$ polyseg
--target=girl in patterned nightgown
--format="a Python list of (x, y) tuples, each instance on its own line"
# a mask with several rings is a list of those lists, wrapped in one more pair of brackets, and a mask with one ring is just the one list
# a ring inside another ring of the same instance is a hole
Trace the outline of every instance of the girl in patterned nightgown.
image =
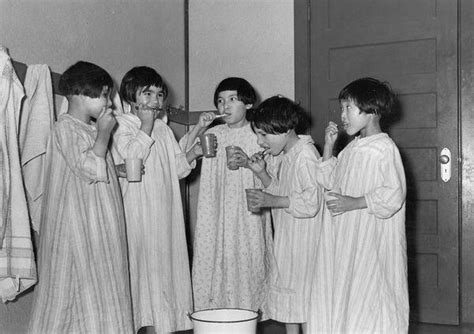
[(309, 121), (308, 114), (294, 102), (281, 96), (275, 96), (262, 102), (251, 119), (252, 128), (257, 135), (258, 142), (271, 156), (266, 160), (258, 153), (251, 157), (248, 167), (260, 178), (266, 188), (264, 192), (253, 190), (249, 191), (249, 205), (251, 209), (271, 207), (274, 229), (274, 249), (276, 265), (273, 270), (268, 301), (268, 312), (271, 319), (285, 323), (287, 334), (297, 334), (302, 326), (305, 333), (307, 318), (315, 255), (320, 233), (323, 199), (323, 190), (317, 181), (317, 167), (320, 162), (320, 156), (310, 136), (304, 134)]
[[(227, 165), (225, 146), (236, 145), (249, 154), (255, 154), (259, 149), (256, 136), (252, 131), (246, 116), (247, 112), (256, 103), (256, 95), (252, 86), (245, 79), (232, 77), (224, 80), (217, 86), (214, 96), (214, 103), (222, 117), (224, 124), (216, 125), (206, 131), (216, 135), (218, 144), (216, 158), (203, 158), (200, 180), (196, 227), (194, 241), (194, 253), (192, 271), (194, 301), (196, 310), (211, 308), (240, 308), (264, 311), (265, 307), (269, 271), (272, 252), (271, 224), (268, 212), (252, 213), (247, 210), (245, 188), (262, 187), (250, 170), (245, 168), (229, 169)], [(207, 127), (215, 118), (215, 113), (203, 113), (199, 122), (189, 133), (195, 135), (205, 131)], [(182, 140), (183, 145), (192, 146), (186, 135)]]
[(328, 193), (335, 199), (328, 200), (326, 204), (330, 212), (324, 217), (312, 290), (310, 316), (308, 327), (310, 333), (407, 333), (409, 309), (407, 282), (407, 262), (405, 228), (405, 207), (406, 187), (404, 170), (398, 149), (390, 137), (380, 129), (380, 119), (392, 112), (394, 96), (387, 84), (372, 78), (363, 78), (350, 83), (339, 94), (342, 112), (341, 119), (347, 135), (357, 135), (335, 158), (331, 155), (338, 132), (337, 125), (332, 121), (326, 129), (324, 152), (318, 175), (326, 189), (337, 189), (341, 191)]
[(40, 230), (39, 259), (39, 280), (34, 292), (34, 298), (28, 332), (35, 334), (70, 333), (133, 333), (124, 215), (120, 190), (112, 157), (107, 148), (112, 130), (116, 124), (111, 107), (110, 93), (114, 83), (106, 71), (92, 63), (78, 62), (63, 73), (59, 83), (60, 90), (68, 98), (68, 111), (60, 116), (50, 136), (46, 156), (46, 167), (44, 193)]

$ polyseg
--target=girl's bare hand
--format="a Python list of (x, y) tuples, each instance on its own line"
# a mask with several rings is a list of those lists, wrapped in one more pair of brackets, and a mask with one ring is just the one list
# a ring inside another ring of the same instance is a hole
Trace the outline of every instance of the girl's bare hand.
[(335, 142), (338, 136), (338, 128), (337, 124), (333, 122), (329, 122), (329, 123), (325, 130), (325, 144), (334, 145)]
[(98, 117), (96, 121), (98, 132), (106, 134), (110, 134), (116, 124), (116, 120), (114, 115), (113, 114), (113, 110), (110, 108), (104, 108)]
[(360, 208), (359, 205), (359, 199), (349, 196), (343, 195), (339, 193), (333, 192), (328, 192), (327, 195), (335, 198), (331, 199), (326, 202), (327, 207), (333, 215), (343, 213), (349, 211), (355, 210)]
[(200, 114), (198, 122), (198, 126), (202, 128), (207, 128), (213, 121), (216, 117), (216, 114), (212, 112), (204, 112)]
[(274, 196), (259, 189), (247, 189), (246, 188), (248, 205), (253, 209), (258, 209), (263, 208), (270, 207), (272, 202), (272, 199)]
[(264, 159), (264, 157), (262, 153), (259, 152), (254, 154), (250, 157), (248, 162), (247, 167), (251, 170), (256, 174), (258, 174), (264, 171), (266, 167), (266, 163)]
[(149, 107), (142, 104), (138, 104), (134, 106), (135, 108), (136, 113), (137, 117), (141, 120), (142, 124), (153, 124), (158, 115), (158, 110)]
[(200, 142), (196, 142), (192, 147), (191, 149), (196, 157), (198, 157), (203, 155), (203, 150)]
[(117, 164), (119, 165), (115, 165), (115, 168), (117, 176), (122, 178), (126, 178), (126, 168), (125, 164)]

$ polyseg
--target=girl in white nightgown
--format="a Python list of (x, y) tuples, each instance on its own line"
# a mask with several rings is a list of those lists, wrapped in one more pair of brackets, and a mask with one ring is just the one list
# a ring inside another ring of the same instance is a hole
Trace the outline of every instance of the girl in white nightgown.
[(34, 291), (34, 297), (28, 333), (37, 334), (87, 333), (124, 334), (133, 333), (125, 225), (121, 193), (112, 157), (107, 148), (112, 130), (116, 124), (111, 107), (110, 93), (113, 88), (113, 81), (106, 71), (96, 65), (85, 62), (78, 62), (63, 73), (59, 83), (60, 91), (68, 98), (68, 111), (60, 116), (51, 133), (46, 154), (44, 195), (41, 218), (38, 258), (39, 279)]
[(269, 153), (269, 159), (264, 159), (261, 154), (254, 155), (249, 162), (249, 167), (261, 180), (265, 186), (264, 192), (253, 190), (249, 196), (251, 208), (271, 208), (274, 228), (274, 249), (276, 265), (273, 269), (268, 301), (268, 314), (271, 319), (285, 323), (287, 334), (297, 334), (302, 326), (304, 333), (308, 315), (310, 290), (317, 247), (320, 235), (323, 199), (323, 189), (317, 182), (318, 165), (320, 161), (320, 156), (311, 137), (303, 134), (310, 118), (303, 109), (291, 100), (280, 96), (274, 96), (261, 103), (251, 121), (252, 127), (257, 135), (258, 143)]
[(168, 91), (166, 85), (159, 74), (152, 68), (141, 66), (132, 69), (124, 75), (120, 89), (120, 94), (124, 102), (125, 113), (116, 116), (118, 124), (114, 137), (115, 157), (116, 163), (121, 165), (126, 158), (136, 158), (143, 159), (144, 171), (141, 182), (128, 182), (126, 178), (120, 178), (122, 188), (126, 218), (131, 280), (132, 304), (136, 331), (145, 326), (154, 326), (155, 333), (165, 333), (185, 330), (192, 327), (187, 314), (193, 312), (189, 263), (179, 179), (186, 177), (192, 169), (189, 163), (193, 161), (200, 152), (191, 151), (186, 154), (181, 151), (172, 131), (160, 117)]
[(381, 131), (380, 119), (392, 111), (394, 97), (388, 85), (371, 78), (363, 78), (352, 82), (341, 91), (339, 98), (342, 109), (342, 123), (348, 135), (360, 134), (340, 152), (337, 158), (331, 156), (338, 130), (336, 124), (331, 122), (326, 130), (323, 160), (319, 167), (319, 175), (325, 188), (339, 190), (328, 194), (335, 198), (327, 201), (326, 205), (330, 212), (324, 218), (312, 291), (309, 327), (309, 333), (408, 333), (409, 310), (407, 280), (407, 262), (405, 228), (405, 207), (406, 187), (404, 170), (398, 149), (390, 137)]

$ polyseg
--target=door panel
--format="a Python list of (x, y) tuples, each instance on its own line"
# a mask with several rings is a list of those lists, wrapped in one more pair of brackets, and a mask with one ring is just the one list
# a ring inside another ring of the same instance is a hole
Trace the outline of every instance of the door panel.
[[(330, 119), (340, 124), (340, 115), (337, 97), (340, 90), (351, 81), (360, 77), (371, 76), (388, 82), (399, 95), (400, 109), (396, 118), (392, 119), (387, 131), (397, 144), (402, 155), (407, 177), (407, 231), (411, 319), (416, 321), (449, 324), (457, 324), (459, 320), (458, 299), (458, 253), (458, 134), (457, 39), (457, 1), (415, 0), (358, 0), (311, 0), (310, 42), (311, 76), (310, 106), (314, 123), (312, 131), (313, 138), (322, 146), (324, 142), (324, 129)], [(440, 177), (439, 154), (444, 147), (450, 148), (452, 156), (452, 176), (449, 182), (443, 182)], [(345, 138), (338, 143), (338, 149), (342, 148), (350, 138)]]

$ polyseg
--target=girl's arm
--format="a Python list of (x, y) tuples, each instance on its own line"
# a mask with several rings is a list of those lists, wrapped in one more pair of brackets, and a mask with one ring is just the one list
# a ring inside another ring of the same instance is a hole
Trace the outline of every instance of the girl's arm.
[(105, 158), (108, 148), (108, 144), (110, 139), (111, 133), (114, 128), (116, 124), (116, 121), (111, 108), (104, 108), (103, 110), (97, 119), (97, 137), (92, 150), (97, 157)]
[(274, 195), (267, 193), (263, 192), (264, 196), (263, 203), (262, 207), (283, 208), (289, 208), (290, 204), (290, 200), (288, 196), (280, 196)]
[(186, 152), (186, 159), (188, 163), (189, 164), (190, 164), (199, 157), (203, 155), (202, 147), (201, 147), (200, 143), (195, 143), (194, 146), (192, 146), (190, 150)]
[(296, 162), (295, 174), (290, 177), (289, 189), (281, 189), (289, 194), (287, 196), (275, 195), (265, 192), (256, 192), (256, 194), (252, 194), (251, 200), (253, 201), (252, 206), (258, 207), (284, 208), (286, 212), (297, 218), (307, 218), (314, 217), (319, 211), (323, 202), (322, 188), (317, 181), (317, 175), (318, 171), (317, 166), (320, 162), (318, 153), (315, 148), (312, 152), (307, 151), (301, 153)]
[(292, 176), (290, 180), (289, 189), (284, 189), (287, 191), (289, 199), (289, 206), (285, 211), (296, 218), (308, 218), (315, 217), (320, 210), (324, 201), (323, 198), (323, 189), (318, 181), (320, 158), (321, 157), (314, 146), (312, 151), (306, 150), (299, 155), (295, 164), (294, 176)]
[(253, 189), (247, 191), (247, 198), (249, 206), (253, 209), (257, 209), (264, 208), (288, 208), (290, 205), (289, 196), (278, 196), (265, 192), (260, 189)]
[(189, 175), (194, 166), (191, 165), (191, 162), (195, 159), (190, 159), (193, 149), (185, 154), (177, 141), (175, 136), (172, 130), (169, 126), (165, 125), (164, 132), (163, 134), (160, 134), (160, 136), (165, 136), (168, 138), (163, 138), (167, 146), (171, 145), (170, 149), (174, 152), (174, 158), (170, 158), (169, 162), (172, 169), (176, 172), (178, 179), (182, 179)]
[(150, 153), (151, 146), (154, 144), (154, 140), (139, 128), (130, 114), (125, 114), (116, 116), (118, 124), (113, 136), (113, 143), (112, 152), (117, 163), (121, 163), (125, 158), (134, 158), (143, 159), (144, 164), (145, 163)]
[(211, 112), (205, 112), (200, 114), (198, 123), (185, 135), (186, 139), (186, 144), (183, 151), (187, 152), (193, 147), (198, 136), (205, 132), (205, 131), (209, 125), (213, 122), (216, 116), (217, 115)]
[(68, 122), (58, 122), (52, 133), (51, 144), (56, 146), (66, 162), (67, 166), (75, 176), (88, 183), (103, 182), (108, 182), (107, 162), (105, 158), (106, 154), (103, 150), (105, 146), (107, 129), (103, 127), (105, 123), (103, 118), (101, 122), (100, 137), (98, 129), (97, 135), (94, 139), (86, 132), (79, 127), (76, 127), (74, 123)]
[(265, 188), (268, 187), (272, 183), (272, 179), (270, 175), (268, 174), (266, 170), (261, 171), (263, 172), (257, 173), (255, 174), (261, 181), (263, 185)]
[(323, 155), (321, 160), (320, 158), (321, 163), (318, 166), (317, 181), (323, 188), (328, 189), (332, 189), (334, 181), (334, 170), (337, 163), (337, 158), (334, 157), (333, 154), (334, 145), (338, 135), (338, 131), (337, 124), (333, 122), (329, 122), (328, 126), (326, 127), (325, 134), (325, 142), (323, 150)]
[(326, 205), (330, 212), (335, 215), (338, 214), (343, 213), (347, 211), (358, 210), (367, 208), (367, 204), (365, 196), (357, 197), (353, 197), (344, 195), (334, 192), (328, 192), (327, 194), (335, 199), (327, 200)]
[(406, 182), (404, 169), (399, 152), (395, 145), (384, 150), (384, 155), (381, 159), (377, 173), (373, 176), (380, 179), (380, 186), (376, 187), (375, 189), (364, 195), (369, 213), (373, 214), (379, 218), (385, 219), (391, 217), (401, 209), (406, 199)]
[(334, 145), (338, 135), (338, 131), (337, 124), (333, 122), (329, 122), (329, 125), (326, 127), (325, 132), (325, 142), (323, 152), (323, 161), (329, 160), (333, 155), (333, 153)]
[[(266, 169), (266, 163), (262, 154), (260, 153), (254, 153), (251, 158), (244, 157), (247, 159), (247, 163), (244, 167), (249, 168), (254, 174), (256, 176), (260, 179), (262, 183), (265, 188), (269, 186), (272, 182), (272, 178), (271, 177), (268, 173)], [(238, 150), (235, 154), (241, 154)]]
[(335, 197), (337, 199), (327, 201), (328, 209), (334, 214), (349, 211), (363, 209), (367, 208), (369, 212), (382, 219), (389, 218), (399, 211), (405, 201), (406, 195), (406, 187), (404, 170), (398, 150), (387, 147), (383, 152), (383, 156), (374, 158), (379, 162), (377, 168), (373, 172), (373, 177), (378, 179), (379, 185), (369, 192), (360, 197), (353, 197), (329, 192), (328, 195)]

